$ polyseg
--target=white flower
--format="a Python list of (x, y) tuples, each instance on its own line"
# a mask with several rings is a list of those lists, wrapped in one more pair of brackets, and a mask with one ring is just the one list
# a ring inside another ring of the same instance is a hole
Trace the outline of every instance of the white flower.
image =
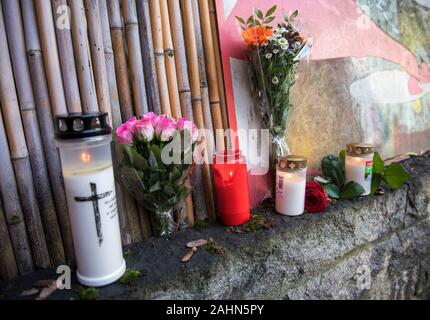
[(275, 54), (276, 54), (280, 51), (278, 49), (274, 49), (273, 52)]
[(287, 31), (287, 29), (283, 27), (278, 29), (280, 33), (286, 33)]
[(277, 38), (281, 38), (283, 36), (282, 33), (278, 32), (275, 32), (274, 36)]
[(282, 46), (284, 45), (288, 45), (289, 44), (287, 40), (284, 38), (282, 38), (278, 40), (278, 44)]
[(272, 80), (273, 85), (274, 84), (278, 84), (279, 83), (279, 79), (275, 76)]
[(287, 43), (286, 45), (282, 45), (281, 48), (283, 51), (284, 51), (288, 50), (289, 46)]
[(293, 46), (295, 48), (293, 49), (297, 49), (296, 50), (300, 48), (301, 44), (301, 43), (297, 41), (298, 42), (295, 42)]
[(268, 53), (264, 56), (268, 59), (271, 59), (272, 57), (272, 53)]

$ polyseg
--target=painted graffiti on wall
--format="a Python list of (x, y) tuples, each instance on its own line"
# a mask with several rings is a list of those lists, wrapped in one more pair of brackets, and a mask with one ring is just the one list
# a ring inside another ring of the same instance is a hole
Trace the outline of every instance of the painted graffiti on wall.
[[(274, 4), (278, 5), (278, 12), (298, 9), (300, 13), (300, 28), (314, 40), (312, 55), (308, 62), (302, 62), (292, 98), (293, 110), (289, 119), (287, 140), (293, 153), (308, 156), (311, 168), (318, 168), (320, 159), (328, 153), (335, 153), (347, 143), (355, 141), (373, 142), (385, 158), (408, 151), (418, 151), (430, 149), (430, 0), (304, 0), (217, 0), (217, 6), (221, 45), (227, 90), (227, 100), (231, 126), (239, 128), (259, 128), (259, 117), (253, 111), (248, 76), (248, 66), (243, 55), (244, 45), (235, 16), (249, 16), (256, 7), (266, 10)], [(262, 190), (255, 198), (263, 197)]]

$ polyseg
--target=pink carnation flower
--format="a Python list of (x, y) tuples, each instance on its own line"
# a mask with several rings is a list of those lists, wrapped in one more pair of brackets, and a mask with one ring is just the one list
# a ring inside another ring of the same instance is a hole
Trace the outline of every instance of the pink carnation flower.
[(129, 123), (127, 122), (118, 127), (116, 131), (118, 139), (118, 141), (122, 144), (124, 144), (131, 145), (133, 141), (133, 135), (131, 131), (130, 132)]
[(152, 112), (150, 112), (143, 115), (142, 116), (141, 120), (143, 120), (150, 121), (152, 124), (154, 128), (155, 128), (158, 121), (159, 116)]
[(143, 138), (144, 141), (151, 142), (154, 137), (154, 132), (155, 132), (154, 128), (150, 119), (145, 120), (143, 118), (142, 120), (138, 120), (134, 125), (132, 133), (133, 132), (137, 137), (138, 139)]
[(199, 136), (199, 133), (197, 128), (194, 122), (189, 120), (185, 118), (180, 118), (178, 121), (177, 127), (179, 131), (188, 130), (190, 133), (192, 137), (192, 141), (194, 144), (197, 140)]
[(177, 130), (177, 122), (172, 119), (165, 116), (159, 116), (159, 117), (156, 128), (155, 129), (155, 133), (160, 140), (164, 142), (166, 142), (170, 140), (174, 135)]

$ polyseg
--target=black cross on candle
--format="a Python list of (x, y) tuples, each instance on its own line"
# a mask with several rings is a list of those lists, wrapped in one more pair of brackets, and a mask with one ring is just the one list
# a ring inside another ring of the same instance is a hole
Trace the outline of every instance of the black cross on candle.
[(99, 242), (100, 247), (103, 241), (103, 236), (101, 228), (101, 218), (98, 203), (98, 201), (109, 196), (112, 192), (113, 191), (103, 193), (103, 194), (98, 195), (97, 192), (97, 187), (95, 183), (90, 183), (92, 195), (91, 197), (75, 197), (75, 201), (80, 202), (85, 202), (92, 201), (93, 205), (95, 219), (96, 225), (97, 234)]

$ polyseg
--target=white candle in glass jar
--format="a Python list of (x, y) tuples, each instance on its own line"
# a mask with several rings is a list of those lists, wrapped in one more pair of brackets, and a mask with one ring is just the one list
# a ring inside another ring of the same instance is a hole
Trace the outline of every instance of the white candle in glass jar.
[(347, 153), (345, 159), (345, 183), (348, 183), (352, 181), (357, 183), (361, 185), (365, 191), (364, 195), (369, 195), (371, 192), (371, 186), (373, 167), (373, 163), (374, 149), (372, 145), (364, 144), (351, 144), (347, 146)]
[(77, 280), (85, 286), (95, 287), (107, 285), (116, 281), (125, 273), (126, 265), (123, 256), (116, 198), (114, 177), (111, 153), (111, 139), (110, 128), (103, 121), (107, 115), (96, 113), (94, 114), (74, 114), (56, 117), (57, 139), (61, 158), (66, 195), (77, 264)]
[(304, 213), (306, 182), (306, 159), (302, 157), (292, 156), (281, 159), (277, 167), (276, 184), (276, 210), (279, 214), (291, 216), (297, 216)]
[[(122, 270), (125, 266), (122, 251), (117, 205), (116, 201), (114, 177), (112, 164), (101, 167), (78, 171), (64, 171), (63, 173), (72, 230), (74, 246), (78, 249), (75, 253), (78, 266), (78, 276), (81, 281), (93, 286), (103, 285), (107, 278), (115, 278), (115, 273), (122, 274)], [(97, 215), (95, 215), (95, 206), (97, 206)]]

